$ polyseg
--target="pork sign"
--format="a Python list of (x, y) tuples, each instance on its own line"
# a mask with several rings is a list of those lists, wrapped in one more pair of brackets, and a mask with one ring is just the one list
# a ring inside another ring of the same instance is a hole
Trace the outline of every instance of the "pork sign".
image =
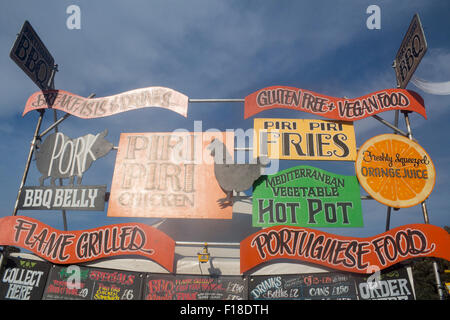
[[(84, 136), (72, 139), (61, 132), (54, 133), (47, 137), (45, 141), (39, 145), (36, 154), (36, 164), (38, 169), (42, 175), (39, 179), (40, 186), (24, 186), (19, 199), (18, 208), (28, 210), (41, 210), (45, 209), (52, 210), (85, 210), (104, 211), (106, 185), (94, 186), (84, 186), (80, 184), (84, 173), (91, 165), (95, 161), (99, 158), (104, 156), (112, 149), (113, 144), (106, 140), (107, 130), (97, 134), (88, 134)], [(58, 178), (70, 178), (70, 186), (63, 186), (57, 187), (54, 181)], [(49, 176), (51, 179), (51, 187), (44, 186), (44, 182)], [(74, 184), (76, 178), (77, 185)]]

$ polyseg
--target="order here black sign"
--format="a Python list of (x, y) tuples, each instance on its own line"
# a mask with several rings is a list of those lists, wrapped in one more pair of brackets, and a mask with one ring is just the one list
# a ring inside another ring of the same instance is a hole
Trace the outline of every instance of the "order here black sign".
[(51, 77), (52, 72), (54, 68), (54, 59), (28, 21), (25, 21), (19, 34), (10, 52), (10, 57), (31, 79), (42, 91), (50, 88), (51, 84), (48, 83)]

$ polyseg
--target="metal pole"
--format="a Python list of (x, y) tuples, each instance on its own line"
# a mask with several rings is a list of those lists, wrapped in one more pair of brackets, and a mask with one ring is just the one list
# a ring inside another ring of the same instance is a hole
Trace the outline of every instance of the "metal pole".
[[(176, 241), (175, 244), (179, 246), (202, 246), (202, 248), (205, 244), (205, 242), (201, 242), (183, 241)], [(232, 247), (236, 247), (240, 246), (240, 243), (236, 243), (218, 242), (207, 242), (208, 246), (217, 246)]]
[(391, 210), (392, 208), (388, 206), (387, 209), (386, 224), (385, 231), (389, 231), (390, 227)]
[[(67, 225), (66, 210), (62, 209), (63, 226), (63, 230), (66, 231), (67, 231)], [(57, 121), (57, 110), (55, 109), (53, 109), (54, 113), (53, 111), (54, 119), (54, 123), (58, 122)], [(59, 178), (59, 183), (61, 187), (63, 185), (63, 181), (62, 178)], [(56, 124), (54, 127), (55, 133), (59, 132), (58, 131), (58, 127)]]
[[(436, 284), (440, 300), (444, 300), (444, 296), (440, 276), (438, 270), (438, 266), (436, 261), (433, 261), (433, 269), (436, 281)], [(425, 224), (429, 224), (429, 217), (427, 208), (426, 203), (424, 200), (421, 204), (424, 220)], [(405, 122), (408, 131), (408, 135), (409, 139), (413, 140), (412, 135), (412, 133), (409, 119), (408, 112), (404, 112)]]
[(19, 189), (14, 208), (12, 216), (16, 216), (17, 214), (19, 199), (21, 195), (22, 189), (25, 183), (29, 170), (30, 165), (36, 142), (39, 137), (39, 131), (42, 123), (43, 117), (45, 111), (44, 109), (42, 110), (38, 110), (39, 114), (40, 113), (32, 141), (31, 144), (27, 160), (25, 167), (23, 176), (20, 184)]
[(188, 102), (191, 103), (201, 103), (205, 102), (208, 103), (214, 102), (212, 103), (233, 102), (245, 102), (245, 99), (189, 99)]
[[(377, 115), (373, 115), (372, 117), (387, 126), (394, 130), (394, 131), (403, 135), (404, 136), (408, 136), (408, 133), (406, 133), (400, 129), (396, 126), (393, 125), (387, 121), (383, 119)], [(413, 138), (412, 140), (414, 140)]]

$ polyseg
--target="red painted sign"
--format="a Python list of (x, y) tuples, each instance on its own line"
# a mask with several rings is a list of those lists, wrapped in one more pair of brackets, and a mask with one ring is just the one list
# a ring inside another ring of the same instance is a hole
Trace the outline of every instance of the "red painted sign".
[(381, 270), (408, 259), (428, 256), (446, 259), (450, 261), (450, 235), (442, 228), (427, 224), (411, 224), (396, 228), (375, 236), (366, 238), (355, 238), (336, 235), (313, 229), (285, 226), (277, 226), (264, 229), (244, 239), (240, 244), (240, 270), (242, 274), (265, 262), (277, 259), (287, 259), (304, 261), (325, 266), (334, 269), (358, 273), (365, 273), (374, 272), (374, 268)]
[(146, 107), (158, 107), (167, 109), (176, 112), (187, 118), (188, 100), (187, 96), (171, 89), (163, 87), (148, 87), (124, 92), (116, 95), (105, 97), (88, 99), (66, 91), (60, 90), (54, 90), (40, 91), (36, 92), (28, 98), (23, 114), (23, 116), (29, 112), (35, 110), (51, 108), (60, 110), (81, 118), (87, 119), (103, 117), (114, 115), (122, 112), (134, 110)]
[(171, 272), (173, 271), (173, 265), (175, 245), (175, 241), (159, 230), (148, 225), (137, 223), (127, 223), (110, 225), (88, 230), (66, 231), (57, 230), (34, 219), (22, 216), (12, 216), (0, 218), (0, 245), (8, 245), (20, 247), (29, 250), (44, 259), (56, 264), (73, 264), (82, 263), (108, 257), (128, 255), (138, 255), (153, 260)]
[(327, 96), (303, 89), (283, 86), (272, 86), (260, 90), (251, 94), (245, 98), (244, 115), (244, 120), (262, 111), (276, 108), (291, 109), (310, 113), (334, 120), (355, 121), (386, 111), (397, 110), (413, 111), (419, 113), (426, 119), (426, 114), (423, 99), (414, 91), (402, 89), (387, 89), (374, 92), (364, 96), (352, 99), (342, 98), (338, 98)]

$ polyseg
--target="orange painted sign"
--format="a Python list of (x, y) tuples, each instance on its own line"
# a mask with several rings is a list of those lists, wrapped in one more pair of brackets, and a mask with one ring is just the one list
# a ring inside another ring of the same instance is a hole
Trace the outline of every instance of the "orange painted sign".
[(21, 216), (8, 216), (0, 219), (0, 245), (7, 245), (20, 247), (30, 251), (44, 259), (56, 264), (77, 264), (104, 258), (127, 255), (138, 255), (153, 260), (172, 273), (173, 268), (175, 241), (167, 235), (159, 230), (146, 224), (136, 223), (127, 223), (110, 225), (88, 230), (70, 231), (63, 231), (55, 229), (32, 218)]
[(121, 133), (112, 183), (107, 215), (113, 217), (145, 217), (232, 219), (232, 206), (221, 207), (219, 200), (226, 198), (226, 194), (220, 187), (215, 177), (214, 170), (214, 160), (208, 148), (213, 138), (217, 138), (224, 142), (229, 150), (234, 150), (234, 132), (161, 132), (157, 133)]
[(173, 111), (187, 118), (188, 100), (187, 96), (169, 88), (161, 87), (148, 87), (124, 92), (116, 95), (105, 97), (88, 99), (63, 90), (49, 90), (36, 92), (28, 98), (24, 109), (23, 116), (33, 110), (37, 110), (50, 108), (60, 110), (81, 118), (87, 119), (103, 117), (114, 115), (122, 112), (134, 110), (146, 107), (159, 107)]
[(244, 113), (244, 120), (262, 111), (277, 108), (296, 110), (315, 114), (330, 119), (348, 121), (355, 121), (386, 111), (397, 110), (414, 111), (426, 118), (424, 103), (423, 99), (414, 91), (402, 89), (387, 89), (374, 92), (364, 96), (352, 99), (331, 97), (313, 92), (308, 90), (291, 87), (281, 86), (273, 86), (256, 91), (245, 98)]
[(403, 136), (394, 134), (383, 134), (372, 138), (367, 141), (360, 147), (355, 164), (356, 174), (361, 185), (368, 194), (381, 203), (394, 208), (402, 208), (411, 207), (420, 203), (427, 199), (434, 187), (435, 181), (435, 169), (430, 157), (422, 147), (413, 141)]
[(366, 238), (358, 238), (339, 236), (314, 229), (286, 226), (277, 226), (264, 229), (244, 239), (240, 244), (240, 272), (244, 273), (263, 263), (277, 259), (297, 260), (317, 264), (334, 269), (358, 273), (369, 273), (387, 268), (395, 264), (408, 259), (422, 257), (433, 257), (445, 259), (450, 261), (450, 235), (442, 228), (427, 224), (411, 224), (396, 228), (375, 236)]

